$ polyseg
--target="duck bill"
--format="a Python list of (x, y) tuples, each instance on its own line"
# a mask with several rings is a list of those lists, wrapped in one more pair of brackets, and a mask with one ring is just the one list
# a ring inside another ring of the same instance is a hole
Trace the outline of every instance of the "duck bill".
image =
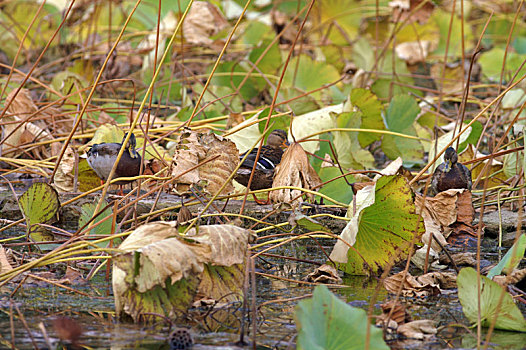
[(450, 160), (444, 162), (444, 172), (448, 173), (451, 169), (452, 164)]
[(137, 158), (139, 156), (138, 152), (134, 149), (129, 149), (130, 154), (132, 158)]

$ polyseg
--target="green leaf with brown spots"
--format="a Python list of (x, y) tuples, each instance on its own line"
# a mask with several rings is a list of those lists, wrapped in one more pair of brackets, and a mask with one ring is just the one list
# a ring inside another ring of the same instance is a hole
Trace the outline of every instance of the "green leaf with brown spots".
[[(351, 90), (350, 98), (352, 105), (360, 110), (361, 114), (361, 128), (366, 129), (385, 130), (385, 126), (382, 117), (383, 105), (378, 99), (376, 95), (369, 90), (360, 88)], [(362, 132), (358, 134), (358, 139), (362, 147), (365, 147), (381, 138), (381, 134), (377, 134), (368, 132)]]
[[(347, 262), (340, 263), (339, 268), (349, 274), (360, 275), (375, 273), (389, 265), (407, 258), (412, 239), (415, 234), (419, 236), (424, 233), (424, 226), (423, 219), (416, 213), (413, 198), (413, 194), (405, 178), (398, 175), (381, 177), (377, 182), (373, 194), (372, 189), (365, 203), (351, 220), (342, 233), (342, 238), (349, 242), (354, 248), (347, 251)], [(338, 242), (330, 257), (332, 258), (340, 247)], [(361, 198), (358, 192), (357, 199)]]
[(18, 200), (19, 206), (25, 218), (27, 226), (27, 232), (30, 238), (36, 242), (50, 241), (54, 240), (53, 234), (46, 229), (45, 229), (39, 224), (48, 224), (54, 222), (57, 217), (58, 210), (60, 207), (60, 203), (57, 191), (51, 186), (45, 183), (33, 183), (22, 195)]

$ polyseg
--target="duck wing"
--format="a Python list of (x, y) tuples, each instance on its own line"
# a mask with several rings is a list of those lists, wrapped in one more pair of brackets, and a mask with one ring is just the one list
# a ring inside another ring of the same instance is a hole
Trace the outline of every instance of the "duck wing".
[[(257, 157), (258, 149), (254, 149), (250, 151), (250, 152), (240, 167), (253, 169), (255, 163), (257, 162), (256, 169), (259, 170), (273, 170), (280, 163), (283, 152), (280, 148), (274, 148), (267, 146), (262, 146), (260, 154), (259, 159), (255, 158)], [(246, 155), (246, 151), (244, 154), (240, 155), (240, 161)]]

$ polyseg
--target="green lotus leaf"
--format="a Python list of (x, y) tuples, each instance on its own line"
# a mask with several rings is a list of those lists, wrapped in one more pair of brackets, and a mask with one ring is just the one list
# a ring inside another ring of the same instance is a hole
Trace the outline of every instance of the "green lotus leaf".
[(33, 183), (22, 195), (18, 200), (19, 206), (25, 218), (27, 226), (27, 232), (32, 240), (38, 242), (49, 241), (53, 240), (53, 234), (43, 228), (38, 224), (47, 224), (53, 222), (57, 216), (60, 203), (57, 191), (51, 186), (46, 183)]
[[(113, 212), (112, 207), (108, 207), (99, 215), (95, 218), (91, 224), (94, 227), (90, 230), (89, 235), (108, 235), (117, 233), (121, 232), (120, 231), (117, 225), (115, 228), (115, 232), (112, 233), (112, 228), (113, 220), (112, 222)], [(96, 203), (87, 203), (82, 205), (78, 223), (79, 227), (83, 227), (89, 220), (91, 220), (95, 212), (97, 205)], [(107, 247), (110, 241), (105, 241), (105, 242), (97, 244), (100, 247)], [(115, 246), (121, 242), (121, 239), (118, 239), (114, 246)], [(103, 207), (107, 205), (106, 201), (103, 201)]]
[[(484, 276), (480, 276), (481, 289), (480, 294), (480, 302), (481, 324), (484, 327), (489, 327), (494, 321), (496, 329), (508, 330), (513, 331), (526, 332), (526, 320), (517, 306), (513, 301), (512, 297), (507, 293), (503, 287)], [(469, 267), (461, 270), (457, 279), (459, 299), (465, 315), (472, 323), (476, 323), (478, 318), (477, 272), (473, 268)], [(504, 293), (500, 307), (499, 303), (502, 293)]]
[[(329, 182), (324, 185), (319, 191), (320, 193), (324, 194), (333, 199), (340, 202), (345, 203), (350, 203), (353, 196), (353, 192), (351, 186), (349, 186), (343, 177), (337, 179)], [(336, 178), (341, 175), (341, 170), (337, 167), (322, 167), (318, 173), (322, 181), (325, 182)], [(349, 183), (356, 182), (356, 179), (351, 175), (346, 176)]]
[[(288, 67), (283, 79), (283, 87), (293, 87), (298, 89), (297, 96), (302, 92), (306, 92), (318, 89), (322, 86), (337, 81), (340, 77), (340, 75), (334, 67), (325, 62), (315, 61), (307, 55), (301, 55), (290, 60)], [(323, 94), (320, 90), (311, 94), (312, 97), (319, 100)]]
[[(346, 245), (341, 242), (337, 242), (330, 258), (340, 263), (339, 268), (350, 274), (361, 275), (375, 273), (389, 265), (407, 258), (414, 235), (421, 236), (424, 231), (423, 219), (416, 213), (412, 192), (405, 178), (399, 175), (381, 177), (376, 183), (374, 190), (368, 189), (367, 197), (359, 202), (357, 211), (342, 233), (342, 238), (352, 245), (354, 249), (348, 249)], [(357, 201), (361, 199), (360, 192), (365, 193), (366, 188), (358, 192)]]
[(370, 327), (369, 349), (382, 350), (390, 348), (384, 343), (382, 330), (368, 323), (366, 311), (350, 306), (331, 293), (326, 286), (317, 286), (314, 290), (312, 298), (300, 301), (296, 307), (295, 314), (296, 324), (298, 329), (297, 350), (334, 350), (339, 349), (356, 350), (365, 348), (367, 327)]
[[(363, 149), (360, 144), (360, 135), (366, 133), (357, 132), (337, 131), (333, 133), (334, 135), (334, 141), (333, 141), (340, 164), (344, 169), (369, 169), (374, 167), (374, 157), (367, 149)], [(336, 120), (338, 128), (360, 128), (360, 120), (363, 115), (363, 113), (359, 111), (355, 112), (346, 112), (339, 114)]]
[[(359, 88), (361, 89), (352, 89), (350, 96), (350, 101), (354, 107), (358, 108), (361, 112), (361, 128), (368, 129), (385, 130), (385, 126), (382, 117), (383, 106), (376, 96), (369, 90)], [(365, 132), (359, 133), (358, 138), (361, 146), (364, 147), (381, 138), (381, 134), (368, 133)]]
[(413, 124), (416, 118), (420, 112), (420, 108), (413, 97), (408, 95), (398, 95), (393, 97), (386, 112), (386, 123), (389, 130), (395, 132), (402, 133)]

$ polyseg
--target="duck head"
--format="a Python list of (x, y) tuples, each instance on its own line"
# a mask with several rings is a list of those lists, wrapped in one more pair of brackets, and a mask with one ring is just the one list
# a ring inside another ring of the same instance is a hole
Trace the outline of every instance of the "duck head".
[(448, 147), (445, 152), (444, 157), (444, 172), (449, 172), (453, 166), (457, 163), (458, 159), (458, 155), (453, 147)]
[(274, 129), (269, 135), (266, 142), (267, 145), (273, 147), (285, 147), (289, 145), (288, 141), (287, 140), (287, 135), (285, 131), (280, 129)]

